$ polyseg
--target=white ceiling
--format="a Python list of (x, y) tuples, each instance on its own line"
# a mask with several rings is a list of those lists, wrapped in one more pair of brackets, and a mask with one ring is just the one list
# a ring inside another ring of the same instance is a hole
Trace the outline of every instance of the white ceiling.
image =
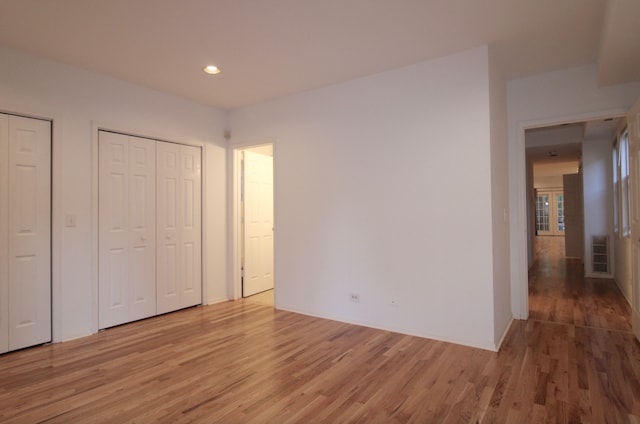
[[(0, 44), (225, 109), (230, 109), (415, 63), (487, 44), (491, 46), (506, 77), (511, 78), (590, 63), (598, 63), (602, 83), (615, 83), (640, 78), (640, 67), (637, 43), (640, 38), (638, 0), (181, 0), (0, 0)], [(212, 62), (222, 69), (222, 73), (214, 77), (203, 74), (201, 67)], [(615, 22), (628, 19), (636, 23), (619, 27)]]
[(557, 176), (577, 172), (581, 162), (583, 141), (591, 140), (606, 143), (612, 143), (619, 129), (623, 124), (625, 118), (609, 118), (604, 119), (572, 123), (526, 130), (525, 137), (526, 154), (528, 159), (532, 161), (533, 165), (535, 178)]

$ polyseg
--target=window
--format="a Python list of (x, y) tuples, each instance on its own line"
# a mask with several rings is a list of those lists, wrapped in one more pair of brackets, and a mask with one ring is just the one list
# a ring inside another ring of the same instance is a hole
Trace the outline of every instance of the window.
[(556, 193), (556, 209), (557, 231), (561, 233), (565, 231), (564, 214), (564, 198), (563, 193)]
[(563, 235), (565, 230), (564, 215), (564, 197), (562, 189), (544, 189), (544, 191), (538, 191), (536, 188), (536, 235), (546, 236), (549, 235)]
[(536, 195), (536, 231), (538, 235), (541, 232), (547, 232), (550, 230), (549, 223), (549, 198), (547, 194), (543, 195)]
[(618, 206), (619, 198), (618, 194), (619, 186), (619, 179), (618, 156), (618, 145), (617, 140), (614, 140), (612, 152), (613, 188), (613, 216), (614, 230), (615, 234), (619, 234), (619, 204)]
[(629, 158), (628, 133), (626, 130), (621, 137), (620, 140), (618, 163), (619, 175), (619, 190), (618, 195), (620, 203), (620, 218), (621, 232), (623, 237), (630, 237), (630, 209), (629, 164)]

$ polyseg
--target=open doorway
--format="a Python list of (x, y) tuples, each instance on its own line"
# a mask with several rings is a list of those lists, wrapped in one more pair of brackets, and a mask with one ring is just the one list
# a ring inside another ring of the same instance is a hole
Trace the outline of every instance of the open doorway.
[(235, 240), (237, 248), (236, 253), (236, 273), (239, 277), (239, 291), (240, 297), (249, 299), (258, 303), (274, 306), (274, 214), (273, 201), (274, 197), (273, 186), (273, 144), (264, 144), (236, 149), (234, 153), (236, 160), (236, 218), (237, 228)]
[[(582, 142), (585, 132), (584, 122), (526, 130), (525, 141), (528, 172), (528, 216), (530, 260), (530, 267), (542, 255), (547, 255), (546, 248), (568, 257), (582, 258), (582, 244), (583, 210), (579, 187), (577, 187), (582, 180), (581, 168)], [(562, 245), (562, 250), (557, 249), (557, 245)], [(551, 245), (555, 246), (552, 250)]]
[[(529, 259), (529, 317), (533, 319), (624, 330), (629, 326), (628, 305), (615, 283), (614, 256), (617, 237), (614, 228), (614, 196), (615, 192), (613, 154), (616, 134), (624, 121), (620, 119), (603, 119), (526, 130), (525, 135), (527, 174), (527, 216)], [(609, 311), (601, 317), (598, 311)], [(606, 307), (593, 307), (608, 302)]]

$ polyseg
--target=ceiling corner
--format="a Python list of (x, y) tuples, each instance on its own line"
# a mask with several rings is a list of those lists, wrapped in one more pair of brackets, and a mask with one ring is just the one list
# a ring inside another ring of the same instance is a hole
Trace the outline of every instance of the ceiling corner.
[(602, 86), (640, 81), (640, 45), (640, 0), (606, 0), (606, 5), (601, 34), (597, 59), (598, 73), (598, 83)]

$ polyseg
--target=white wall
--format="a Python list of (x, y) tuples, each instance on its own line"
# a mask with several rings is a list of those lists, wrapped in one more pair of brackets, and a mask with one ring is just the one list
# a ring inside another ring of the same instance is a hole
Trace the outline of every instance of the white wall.
[[(204, 218), (206, 229), (204, 236), (206, 274), (205, 289), (205, 302), (227, 299), (226, 266), (226, 150), (223, 134), (228, 118), (227, 113), (83, 70), (66, 66), (0, 47), (0, 110), (52, 118), (54, 127), (53, 152), (53, 242), (54, 338), (58, 341), (87, 335), (96, 329), (94, 320), (96, 311), (92, 264), (93, 243), (92, 238), (92, 189), (92, 126), (95, 122), (104, 123), (115, 129), (130, 129), (140, 134), (181, 142), (203, 144), (205, 148), (204, 166), (206, 171)], [(68, 213), (77, 215), (77, 228), (64, 228), (64, 215)]]
[(512, 318), (510, 298), (509, 264), (508, 191), (507, 128), (506, 83), (490, 54), (489, 70), (490, 105), (491, 165), (492, 242), (493, 270), (494, 283), (493, 288), (494, 300), (494, 342), (497, 347), (505, 335)]
[[(584, 245), (585, 249), (584, 256), (585, 276), (606, 276), (600, 273), (593, 274), (592, 269), (591, 241), (593, 236), (599, 236), (604, 235), (609, 237), (609, 249), (613, 248), (614, 240), (613, 225), (612, 158), (612, 140), (599, 139), (584, 140), (582, 147), (583, 179), (584, 205), (584, 232), (585, 236)], [(612, 277), (611, 271), (607, 276)], [(614, 258), (610, 255), (610, 260)], [(609, 265), (611, 270), (611, 261)]]
[[(242, 145), (251, 140), (275, 140), (275, 267), (276, 307), (288, 310), (486, 348), (495, 349), (493, 300), (492, 209), (488, 68), (487, 47), (237, 110), (231, 113), (232, 144)], [(349, 301), (349, 293), (359, 293), (360, 303)], [(496, 176), (501, 172), (496, 161)]]
[(613, 244), (614, 250), (614, 263), (615, 281), (630, 305), (632, 298), (632, 245), (630, 237), (622, 237), (615, 235)]
[[(563, 189), (563, 178), (562, 174), (555, 176), (536, 177), (534, 169), (534, 181), (533, 185), (535, 189)], [(576, 173), (575, 171), (571, 173)]]
[(583, 66), (510, 81), (507, 85), (507, 97), (509, 130), (509, 163), (510, 229), (512, 304), (514, 316), (518, 318), (526, 318), (528, 314), (527, 283), (527, 252), (525, 196), (525, 162), (524, 129), (562, 123), (581, 121), (597, 118), (622, 115), (640, 95), (640, 83), (634, 83), (603, 87), (598, 87), (595, 66)]

